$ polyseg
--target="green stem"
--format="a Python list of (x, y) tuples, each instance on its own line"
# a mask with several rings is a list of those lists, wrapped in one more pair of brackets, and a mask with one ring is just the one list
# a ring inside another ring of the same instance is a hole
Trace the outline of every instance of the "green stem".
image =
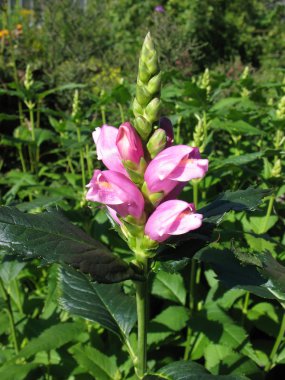
[(269, 199), (269, 201), (266, 215), (260, 231), (260, 234), (264, 233), (266, 231), (268, 223), (269, 218), (271, 214), (273, 208), (275, 197), (275, 196), (276, 195), (272, 194)]
[[(196, 268), (197, 264), (196, 260), (192, 260), (191, 265), (190, 279), (189, 292), (189, 303), (190, 317), (191, 317), (195, 309), (195, 286)], [(192, 332), (190, 327), (188, 327), (187, 332), (186, 344), (185, 345), (184, 360), (188, 360), (191, 348), (191, 332)]]
[(18, 144), (18, 151), (22, 167), (23, 172), (26, 173), (27, 171), (25, 160), (23, 154), (22, 147), (21, 143), (19, 146)]
[(245, 295), (244, 301), (242, 309), (242, 318), (241, 322), (243, 326), (244, 324), (246, 315), (247, 315), (248, 308), (250, 297), (250, 292), (247, 291)]
[(90, 159), (90, 154), (89, 145), (87, 144), (85, 148), (85, 154), (86, 158), (87, 166), (88, 177), (91, 178), (92, 176), (93, 167), (92, 169), (92, 163)]
[(193, 179), (192, 185), (193, 183), (193, 201), (196, 209), (198, 206), (198, 194), (199, 186), (199, 182), (198, 182), (194, 180)]
[[(86, 183), (85, 169), (84, 160), (84, 153), (82, 148), (80, 145), (80, 164), (81, 168), (82, 182), (83, 191), (85, 191)], [(77, 138), (79, 145), (81, 142), (81, 134), (80, 127), (77, 127)]]
[(5, 288), (1, 278), (0, 279), (0, 290), (5, 301), (7, 306), (7, 309), (6, 309), (9, 319), (10, 328), (11, 332), (11, 336), (13, 341), (15, 352), (17, 355), (19, 352), (19, 346), (18, 344), (14, 317), (12, 308), (11, 303), (10, 297)]
[(125, 121), (125, 117), (123, 108), (121, 104), (119, 102), (118, 105), (120, 112), (121, 118), (121, 122), (124, 123)]
[(274, 367), (275, 361), (275, 357), (278, 350), (281, 342), (284, 336), (285, 330), (285, 314), (284, 312), (283, 317), (281, 323), (280, 329), (274, 345), (271, 352), (269, 357), (269, 361), (264, 370), (267, 372), (272, 368)]
[(143, 379), (144, 376), (147, 370), (147, 335), (148, 313), (148, 278), (147, 280), (148, 272), (148, 259), (144, 257), (139, 257), (139, 263), (143, 268), (145, 276), (145, 281), (136, 282), (136, 299), (137, 305), (138, 327), (138, 339), (137, 358), (136, 373), (139, 379)]
[(101, 110), (102, 124), (106, 124), (106, 120), (105, 107), (103, 106), (100, 107)]

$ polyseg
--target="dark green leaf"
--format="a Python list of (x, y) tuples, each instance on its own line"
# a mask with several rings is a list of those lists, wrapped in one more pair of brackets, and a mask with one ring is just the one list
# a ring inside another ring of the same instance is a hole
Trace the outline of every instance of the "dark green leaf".
[(125, 337), (129, 334), (136, 321), (136, 309), (134, 297), (128, 296), (123, 293), (121, 287), (115, 284), (109, 285), (95, 283), (91, 283), (84, 275), (69, 268), (60, 268), (59, 285), (61, 293), (60, 302), (63, 308), (71, 313), (86, 319), (97, 322), (120, 337), (123, 335)]
[(255, 210), (257, 206), (261, 204), (263, 198), (269, 195), (271, 192), (270, 190), (256, 189), (251, 187), (245, 190), (239, 190), (234, 192), (228, 191), (222, 194), (215, 200), (210, 204), (206, 206), (199, 210), (200, 213), (204, 215), (204, 221), (215, 223), (219, 223), (224, 215), (226, 213), (232, 210), (237, 211), (251, 210)]
[(117, 282), (132, 278), (135, 279), (141, 279), (130, 266), (112, 253), (100, 243), (94, 240), (77, 227), (72, 224), (58, 212), (51, 212), (33, 215), (23, 213), (15, 208), (9, 207), (0, 207), (0, 247), (6, 249), (8, 252), (28, 258), (40, 258), (46, 263), (66, 263), (83, 272), (89, 274), (97, 281), (107, 283)]
[(202, 366), (200, 364), (188, 361), (177, 361), (179, 362), (174, 362), (162, 368), (156, 373), (146, 376), (143, 380), (154, 380), (158, 379), (173, 380), (210, 380), (214, 379), (221, 380), (244, 380), (249, 379), (244, 376), (230, 375), (224, 375), (216, 376), (211, 374)]
[(194, 258), (210, 264), (219, 279), (231, 288), (238, 288), (247, 290), (261, 297), (272, 299), (277, 299), (284, 308), (285, 302), (285, 268), (274, 259), (268, 252), (255, 254), (246, 253), (225, 249), (223, 250), (207, 247), (196, 253)]

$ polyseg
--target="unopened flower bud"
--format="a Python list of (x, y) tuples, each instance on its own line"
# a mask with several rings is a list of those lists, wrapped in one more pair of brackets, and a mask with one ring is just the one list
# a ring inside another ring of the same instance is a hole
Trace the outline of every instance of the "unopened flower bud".
[(152, 129), (151, 124), (147, 119), (142, 116), (137, 116), (134, 122), (134, 124), (135, 128), (144, 141), (146, 141)]
[(167, 139), (166, 132), (162, 129), (160, 128), (156, 130), (155, 131), (150, 138), (147, 144), (147, 148), (151, 158), (153, 158), (161, 151), (166, 147)]
[(275, 160), (272, 170), (271, 174), (273, 175), (271, 176), (277, 178), (280, 177), (282, 170), (282, 166), (281, 161), (282, 160), (278, 159), (276, 160)]
[(157, 120), (158, 120), (160, 111), (161, 103), (159, 98), (155, 98), (151, 100), (151, 101), (147, 106), (145, 109), (145, 116), (150, 123), (152, 123)]
[(30, 64), (28, 64), (26, 68), (24, 83), (25, 88), (28, 90), (32, 87), (34, 83), (33, 76)]

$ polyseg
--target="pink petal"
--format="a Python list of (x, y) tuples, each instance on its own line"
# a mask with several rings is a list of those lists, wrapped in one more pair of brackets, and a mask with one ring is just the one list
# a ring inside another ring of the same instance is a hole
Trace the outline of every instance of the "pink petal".
[(194, 205), (180, 200), (172, 200), (161, 203), (149, 218), (146, 224), (145, 229), (145, 234), (149, 236), (153, 240), (161, 242), (169, 238), (170, 235), (176, 235), (183, 234), (192, 230), (199, 228), (201, 225), (203, 216), (200, 214), (196, 214)]
[(121, 161), (121, 158), (116, 145), (116, 141), (118, 133), (118, 129), (112, 126), (104, 125), (100, 128), (96, 128), (92, 135), (96, 146), (97, 153), (98, 159), (102, 160), (105, 165), (108, 169), (113, 170), (119, 172), (128, 176), (128, 175)]

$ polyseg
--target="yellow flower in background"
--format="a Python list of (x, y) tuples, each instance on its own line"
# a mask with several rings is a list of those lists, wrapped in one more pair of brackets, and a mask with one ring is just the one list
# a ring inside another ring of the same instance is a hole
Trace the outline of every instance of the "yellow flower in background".
[(33, 11), (35, 10), (25, 9), (26, 8), (20, 10), (20, 15), (25, 16), (23, 17), (28, 16), (34, 15), (35, 12)]
[(0, 38), (4, 38), (4, 37), (9, 35), (9, 31), (6, 29), (2, 29), (4, 30), (0, 30)]

